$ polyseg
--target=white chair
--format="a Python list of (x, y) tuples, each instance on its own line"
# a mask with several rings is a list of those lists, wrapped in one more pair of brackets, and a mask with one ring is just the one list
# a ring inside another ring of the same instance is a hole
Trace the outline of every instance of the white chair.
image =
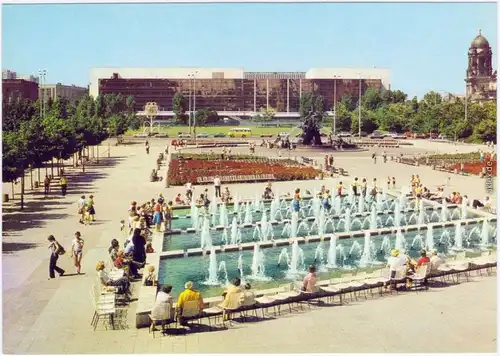
[(365, 294), (365, 299), (367, 299), (366, 290), (367, 289), (361, 289), (366, 286), (367, 272), (359, 272), (354, 276), (352, 281), (348, 283), (350, 287), (354, 290), (353, 292), (356, 299), (357, 301), (357, 298), (356, 291), (358, 295), (362, 290), (363, 290)]
[(281, 304), (288, 304), (290, 313), (293, 309), (291, 308), (292, 304), (289, 300), (297, 297), (301, 294), (299, 286), (298, 288), (292, 283), (285, 285), (281, 285), (280, 287), (283, 291), (278, 293), (274, 295), (269, 296), (270, 299), (274, 300), (278, 309), (278, 315), (280, 315), (281, 309)]
[(325, 292), (333, 295), (328, 296), (328, 299), (332, 301), (333, 303), (335, 294), (339, 294), (340, 304), (341, 306), (343, 303), (342, 292), (343, 290), (339, 286), (341, 282), (341, 278), (334, 278), (330, 280), (328, 285), (319, 287)]
[(199, 300), (190, 300), (192, 301), (187, 301), (185, 302), (183, 307), (179, 314), (179, 316), (176, 320), (176, 328), (180, 320), (180, 318), (195, 319), (200, 319), (202, 316), (202, 314)]
[[(91, 326), (94, 326), (94, 332), (101, 317), (108, 317), (113, 329), (115, 328), (114, 322), (114, 318), (116, 310), (114, 302), (99, 303), (97, 302), (94, 294), (95, 290), (91, 290), (90, 292), (92, 303), (94, 308), (94, 312), (91, 323)], [(107, 330), (107, 326), (105, 325), (105, 326)]]
[(411, 285), (409, 289), (414, 290), (418, 293), (418, 290), (423, 289), (425, 290), (428, 289), (425, 282), (426, 281), (427, 273), (429, 267), (429, 263), (423, 263), (414, 274), (408, 276), (408, 277), (411, 281)]
[(166, 308), (163, 318), (159, 319), (155, 318), (150, 314), (149, 313), (150, 323), (149, 333), (153, 332), (153, 338), (155, 338), (155, 335), (156, 325), (161, 324), (162, 328), (162, 333), (166, 334), (166, 329), (171, 323), (175, 322), (175, 316), (173, 308), (170, 306)]

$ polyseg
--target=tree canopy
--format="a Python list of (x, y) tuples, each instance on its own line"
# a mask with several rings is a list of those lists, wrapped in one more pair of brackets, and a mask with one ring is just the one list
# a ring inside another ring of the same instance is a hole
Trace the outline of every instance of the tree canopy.
[(115, 136), (123, 134), (129, 126), (129, 122), (136, 119), (131, 107), (134, 98), (125, 98), (120, 95), (108, 94), (95, 99), (90, 96), (86, 96), (72, 104), (65, 98), (61, 97), (47, 102), (45, 114), (42, 118), (40, 110), (40, 102), (31, 102), (27, 100), (9, 100), (4, 98), (2, 103), (3, 113), (2, 127), (3, 131), (3, 182), (9, 182), (17, 180), (29, 166), (36, 167), (41, 167), (43, 163), (54, 159), (66, 159), (86, 147), (99, 144), (110, 135)]

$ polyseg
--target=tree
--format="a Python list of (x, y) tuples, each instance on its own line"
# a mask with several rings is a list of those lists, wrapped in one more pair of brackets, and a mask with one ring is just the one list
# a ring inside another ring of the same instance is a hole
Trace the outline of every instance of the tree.
[(219, 119), (219, 117), (217, 111), (213, 109), (208, 108), (204, 108), (197, 110), (195, 114), (196, 120), (196, 126), (203, 126), (206, 124), (212, 124), (216, 123)]
[(270, 106), (266, 107), (268, 108), (261, 107), (259, 110), (259, 116), (262, 122), (263, 121), (272, 121), (274, 118), (277, 110)]
[(323, 100), (322, 96), (310, 93), (306, 93), (300, 97), (300, 117), (302, 122), (301, 127), (303, 131), (303, 142), (305, 145), (309, 145), (313, 143), (321, 145), (321, 139), (320, 135), (321, 123), (324, 115), (323, 108)]
[[(377, 129), (376, 119), (375, 117), (375, 113), (362, 107), (361, 114), (361, 131), (367, 133), (371, 133)], [(358, 134), (359, 130), (359, 109), (355, 109), (351, 114), (351, 132), (354, 134)]]
[(180, 92), (176, 92), (173, 97), (172, 102), (174, 116), (177, 122), (182, 123), (187, 123), (188, 117), (186, 114), (188, 103), (186, 99), (182, 93)]

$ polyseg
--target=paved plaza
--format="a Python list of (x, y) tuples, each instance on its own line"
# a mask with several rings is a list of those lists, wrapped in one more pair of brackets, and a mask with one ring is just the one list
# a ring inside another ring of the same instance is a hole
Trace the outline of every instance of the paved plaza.
[[(454, 286), (433, 289), (424, 293), (399, 295), (359, 302), (340, 307), (320, 307), (281, 316), (269, 321), (233, 325), (229, 330), (197, 333), (167, 337), (152, 338), (146, 329), (135, 329), (135, 301), (128, 307), (127, 326), (124, 330), (106, 330), (100, 325), (95, 333), (89, 325), (93, 312), (90, 296), (91, 287), (96, 278), (95, 263), (106, 258), (110, 240), (120, 235), (120, 220), (126, 219), (126, 211), (131, 201), (145, 202), (161, 192), (168, 199), (183, 191), (182, 187), (165, 188), (163, 182), (149, 183), (149, 174), (154, 167), (158, 152), (164, 150), (165, 140), (150, 140), (151, 154), (146, 156), (143, 142), (111, 148), (111, 158), (104, 154), (100, 163), (86, 167), (86, 172), (73, 168), (66, 168), (69, 182), (67, 197), (61, 197), (58, 188), (49, 199), (44, 199), (42, 190), (28, 191), (26, 210), (22, 214), (12, 203), (4, 204), (3, 229), (3, 352), (17, 354), (104, 353), (206, 353), (389, 352), (495, 352), (497, 330), (496, 275), (489, 277), (475, 277), (469, 282)], [(457, 190), (471, 199), (483, 199), (485, 195), (484, 180), (474, 176), (460, 176), (432, 170), (428, 167), (413, 167), (389, 161), (385, 164), (379, 161), (374, 165), (369, 151), (334, 153), (335, 165), (348, 170), (350, 177), (328, 178), (319, 181), (287, 182), (275, 184), (282, 194), (298, 186), (313, 191), (325, 184), (332, 189), (340, 178), (349, 183), (355, 176), (368, 178), (369, 183), (375, 176), (383, 185), (388, 175), (396, 177), (398, 187), (408, 185), (411, 174), (419, 174), (424, 185), (433, 190), (439, 185), (446, 184), (445, 195)], [(82, 275), (76, 275), (67, 254), (59, 259), (59, 265), (66, 270), (67, 276), (48, 281), (48, 256), (46, 236), (52, 233), (68, 250), (75, 231), (80, 231), (85, 241)], [(478, 150), (476, 146), (433, 143), (421, 140), (409, 148), (386, 149), (389, 155), (403, 153), (420, 154), (427, 152), (465, 152)], [(81, 194), (94, 194), (97, 222), (89, 227), (78, 224), (77, 202)], [(253, 198), (263, 191), (265, 183), (229, 185), (231, 190), (243, 198)], [(314, 150), (298, 150), (290, 155), (316, 157), (321, 164), (325, 153)], [(277, 150), (269, 151), (257, 146), (257, 154), (276, 156)], [(234, 148), (233, 153), (248, 152), (248, 148)], [(10, 185), (3, 184), (4, 192), (10, 192)], [(105, 142), (99, 151), (104, 152), (108, 146)]]

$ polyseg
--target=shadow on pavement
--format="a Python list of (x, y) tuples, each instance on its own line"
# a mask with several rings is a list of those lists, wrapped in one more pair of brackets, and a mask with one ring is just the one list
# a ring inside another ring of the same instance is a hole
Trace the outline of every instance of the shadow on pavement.
[(35, 248), (39, 246), (40, 246), (40, 244), (30, 243), (26, 243), (18, 242), (20, 243), (12, 242), (3, 242), (2, 245), (2, 254), (13, 254), (16, 252), (29, 249)]

